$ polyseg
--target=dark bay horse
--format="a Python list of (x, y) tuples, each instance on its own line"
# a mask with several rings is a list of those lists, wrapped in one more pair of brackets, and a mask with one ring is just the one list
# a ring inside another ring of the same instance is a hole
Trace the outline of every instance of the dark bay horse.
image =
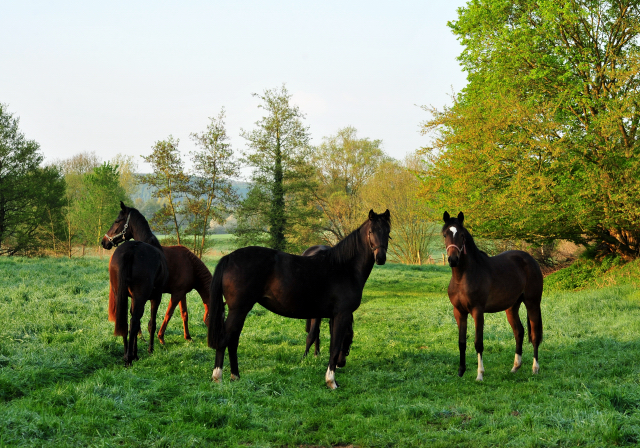
[(458, 375), (462, 377), (466, 369), (465, 354), (466, 350), (467, 318), (470, 313), (475, 321), (475, 347), (478, 357), (478, 382), (483, 380), (484, 368), (482, 359), (484, 314), (505, 311), (516, 340), (515, 360), (511, 372), (516, 372), (522, 364), (522, 348), (524, 336), (524, 329), (519, 316), (519, 307), (523, 302), (527, 310), (527, 323), (529, 339), (533, 346), (533, 375), (539, 372), (538, 348), (542, 340), (543, 332), (540, 303), (543, 290), (543, 278), (539, 265), (531, 255), (523, 251), (513, 250), (491, 257), (478, 249), (472, 237), (463, 225), (464, 216), (461, 211), (456, 218), (452, 218), (446, 211), (443, 216), (444, 224), (442, 231), (452, 275), (448, 289), (448, 293), (459, 329), (459, 340), (460, 362)]
[(195, 289), (201, 297), (205, 308), (203, 320), (207, 323), (209, 296), (209, 291), (212, 275), (202, 261), (186, 247), (179, 245), (175, 246), (163, 246), (162, 248), (168, 263), (169, 277), (163, 292), (171, 295), (169, 304), (163, 321), (157, 335), (160, 343), (164, 345), (164, 334), (168, 323), (179, 303), (183, 324), (184, 336), (185, 340), (192, 340), (188, 328), (188, 315), (186, 294)]
[[(381, 214), (377, 214), (370, 210), (368, 219), (357, 229), (332, 248), (308, 257), (293, 255), (263, 247), (246, 247), (235, 251), (220, 260), (213, 274), (209, 308), (208, 346), (217, 350), (212, 380), (217, 382), (221, 379), (225, 351), (228, 347), (232, 380), (239, 378), (237, 351), (239, 338), (246, 316), (256, 303), (275, 313), (287, 317), (304, 319), (315, 318), (332, 318), (329, 367), (324, 378), (329, 388), (336, 389), (335, 372), (339, 354), (352, 321), (352, 314), (360, 305), (364, 286), (374, 264), (385, 264), (390, 228), (390, 215), (388, 210)], [(223, 295), (228, 309), (226, 320)]]
[[(310, 347), (315, 343), (314, 356), (318, 356), (320, 348), (320, 326), (322, 318), (306, 319), (306, 330), (307, 334), (305, 351), (303, 356), (307, 357)], [(348, 356), (353, 339), (353, 316), (352, 316), (350, 328), (346, 336), (338, 358), (337, 367), (344, 367), (346, 364), (346, 356)], [(321, 251), (330, 249), (330, 246), (323, 245), (311, 246), (303, 252), (301, 256), (311, 256), (316, 254)], [(329, 323), (330, 329), (330, 334), (333, 322), (331, 318)]]
[[(151, 230), (145, 218), (137, 209), (126, 207), (121, 201), (121, 210), (114, 223), (103, 238), (101, 244), (107, 250), (118, 245), (111, 258), (109, 265), (110, 286), (114, 299), (114, 306), (109, 308), (109, 319), (115, 322), (115, 336), (123, 336), (125, 366), (130, 366), (137, 358), (137, 336), (140, 329), (140, 323), (146, 302), (151, 301), (151, 314), (148, 327), (150, 337), (148, 352), (153, 353), (154, 338), (157, 312), (165, 286), (169, 276), (167, 261), (159, 242)], [(131, 311), (131, 320), (129, 328), (129, 337), (127, 341), (127, 313)], [(130, 308), (128, 297), (132, 298)], [(127, 241), (133, 238), (137, 241)]]

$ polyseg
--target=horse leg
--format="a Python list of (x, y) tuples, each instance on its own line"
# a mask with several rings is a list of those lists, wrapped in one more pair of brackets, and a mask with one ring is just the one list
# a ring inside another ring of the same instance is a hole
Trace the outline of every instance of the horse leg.
[(534, 306), (528, 307), (527, 308), (528, 326), (529, 334), (529, 339), (533, 346), (533, 357), (534, 357), (532, 369), (532, 373), (536, 375), (539, 371), (538, 352), (539, 345), (542, 341), (543, 329), (541, 317), (541, 312), (539, 302)]
[(338, 358), (337, 367), (341, 368), (346, 365), (346, 356), (348, 356), (350, 349), (350, 347), (353, 341), (353, 314), (351, 314), (349, 326), (348, 326)]
[(150, 300), (151, 304), (150, 311), (150, 319), (148, 324), (148, 328), (150, 339), (148, 348), (148, 352), (151, 354), (154, 350), (154, 338), (157, 322), (157, 313), (161, 300), (161, 293), (155, 298)]
[(184, 336), (185, 340), (192, 340), (188, 328), (188, 312), (187, 307), (186, 294), (180, 301), (180, 310), (183, 323)]
[(512, 328), (516, 342), (516, 346), (514, 364), (511, 373), (516, 373), (522, 364), (522, 356), (524, 333), (524, 329), (519, 316), (519, 309), (521, 302), (519, 301), (510, 308), (506, 310), (507, 319)]
[(157, 335), (160, 342), (163, 346), (165, 344), (164, 337), (165, 332), (169, 322), (179, 302), (179, 300), (172, 295), (163, 321)]
[(125, 358), (125, 366), (130, 366), (134, 360), (138, 360), (137, 351), (137, 335), (141, 328), (140, 321), (144, 311), (144, 302), (141, 300), (136, 300), (132, 298), (133, 303), (131, 309), (131, 315), (128, 348)]
[(483, 363), (482, 355), (483, 351), (483, 338), (484, 316), (484, 312), (481, 308), (476, 308), (472, 310), (472, 315), (474, 319), (475, 323), (475, 348), (478, 356), (478, 360), (477, 381), (483, 381), (484, 368)]
[(456, 320), (458, 326), (459, 332), (459, 352), (460, 356), (458, 376), (461, 377), (463, 376), (466, 369), (466, 347), (467, 329), (467, 325), (468, 313), (464, 311), (461, 311), (454, 307), (454, 316)]
[(220, 349), (220, 347), (216, 349), (216, 356), (214, 368), (212, 375), (212, 380), (218, 382), (221, 380), (225, 349), (228, 347), (231, 372), (231, 381), (239, 379), (239, 374), (237, 354), (237, 350), (240, 334), (243, 327), (246, 316), (252, 307), (247, 309), (235, 309), (229, 311), (225, 323), (225, 337)]
[(314, 356), (318, 357), (319, 351), (319, 329), (321, 320), (319, 317), (314, 319), (308, 319), (307, 322), (308, 332), (306, 340), (306, 345), (305, 352), (303, 357), (306, 357), (312, 344), (315, 342), (315, 349)]
[(338, 385), (335, 379), (335, 372), (340, 352), (342, 348), (344, 339), (348, 329), (351, 313), (343, 313), (336, 315), (333, 319), (333, 324), (331, 325), (330, 356), (329, 365), (325, 377), (326, 384), (331, 389), (337, 389)]

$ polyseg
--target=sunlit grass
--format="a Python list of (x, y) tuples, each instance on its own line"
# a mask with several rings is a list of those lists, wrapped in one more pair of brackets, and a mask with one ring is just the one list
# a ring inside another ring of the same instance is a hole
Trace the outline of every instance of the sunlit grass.
[[(457, 329), (446, 293), (450, 272), (449, 267), (388, 265), (374, 268), (355, 318), (355, 340), (345, 368), (337, 371), (338, 391), (329, 391), (324, 384), (329, 342), (327, 322), (323, 323), (321, 356), (302, 359), (305, 337), (303, 321), (282, 318), (256, 306), (248, 317), (240, 341), (239, 354), (241, 381), (230, 383), (227, 359), (222, 384), (210, 382), (214, 351), (206, 347), (206, 329), (202, 321), (203, 306), (197, 294), (188, 295), (193, 342), (184, 342), (179, 315), (175, 315), (166, 333), (166, 345), (149, 356), (146, 341), (139, 341), (141, 359), (128, 369), (123, 368), (121, 339), (113, 336), (113, 325), (107, 321), (107, 259), (42, 259), (0, 258), (0, 444), (31, 446), (297, 446), (301, 445), (418, 446), (584, 446), (635, 445), (640, 439), (640, 325), (640, 296), (634, 283), (627, 281), (600, 289), (558, 290), (544, 294), (542, 305), (545, 338), (540, 349), (541, 374), (531, 376), (532, 345), (524, 345), (524, 367), (510, 375), (515, 343), (504, 313), (487, 315), (485, 333), (485, 382), (476, 383), (473, 332), (470, 325), (466, 376), (457, 378)], [(212, 270), (216, 260), (207, 258), (206, 263)]]

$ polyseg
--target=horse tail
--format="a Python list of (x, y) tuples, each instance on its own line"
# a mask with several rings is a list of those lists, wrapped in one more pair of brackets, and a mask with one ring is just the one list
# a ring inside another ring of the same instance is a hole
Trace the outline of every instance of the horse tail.
[(208, 346), (214, 349), (221, 348), (225, 334), (224, 322), (225, 320), (225, 312), (222, 288), (222, 279), (229, 260), (228, 256), (223, 256), (215, 268), (210, 288), (209, 313), (208, 340)]
[(114, 336), (127, 336), (128, 318), (127, 313), (129, 308), (128, 305), (128, 287), (131, 280), (131, 276), (134, 254), (132, 250), (125, 251), (120, 259), (121, 262), (119, 268), (114, 308), (115, 322)]

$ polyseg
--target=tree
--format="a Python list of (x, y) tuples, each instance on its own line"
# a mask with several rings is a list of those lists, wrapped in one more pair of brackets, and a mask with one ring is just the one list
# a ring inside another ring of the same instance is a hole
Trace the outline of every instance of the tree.
[(363, 204), (361, 193), (361, 189), (373, 175), (381, 162), (385, 159), (385, 155), (381, 148), (381, 140), (370, 140), (366, 138), (358, 138), (356, 129), (352, 127), (347, 127), (339, 130), (334, 136), (325, 137), (323, 143), (314, 151), (313, 160), (318, 180), (318, 187), (315, 191), (315, 203), (323, 211), (324, 219), (322, 230), (325, 232), (323, 238), (330, 244), (335, 244), (346, 236), (360, 225), (364, 219), (365, 214), (371, 207), (367, 204)]
[(156, 142), (151, 155), (141, 157), (148, 163), (152, 165), (153, 173), (141, 176), (141, 181), (154, 188), (152, 197), (164, 199), (163, 207), (152, 216), (151, 223), (155, 230), (164, 233), (175, 231), (178, 245), (180, 243), (180, 226), (178, 220), (178, 211), (180, 199), (184, 196), (187, 181), (187, 177), (184, 173), (183, 163), (178, 148), (179, 140), (174, 140), (171, 135), (167, 140)]
[(42, 232), (44, 223), (48, 223), (61, 207), (64, 194), (64, 180), (56, 167), (40, 167), (43, 157), (39, 151), (40, 147), (36, 141), (26, 139), (19, 129), (19, 119), (8, 112), (6, 105), (0, 104), (0, 254), (11, 254), (34, 252), (42, 241), (36, 237), (38, 232)]
[(241, 135), (246, 139), (249, 150), (244, 153), (244, 162), (253, 168), (252, 178), (252, 186), (245, 199), (239, 206), (236, 233), (242, 244), (263, 244), (279, 250), (287, 250), (296, 252), (308, 245), (314, 234), (312, 230), (320, 216), (312, 204), (313, 176), (313, 167), (306, 161), (310, 159), (309, 132), (302, 122), (303, 116), (298, 107), (290, 104), (291, 97), (284, 85), (279, 89), (266, 90), (263, 95), (253, 94), (263, 102), (259, 107), (265, 109), (266, 115), (256, 123), (257, 128), (250, 132), (243, 131)]
[(92, 172), (101, 165), (99, 157), (93, 152), (84, 152), (73, 156), (68, 159), (56, 162), (62, 171), (66, 184), (66, 188), (64, 198), (64, 226), (63, 235), (65, 250), (68, 257), (72, 257), (74, 245), (80, 243), (83, 248), (90, 243), (91, 236), (85, 231), (90, 227), (88, 223), (82, 221), (87, 217), (83, 212), (83, 204), (86, 194), (85, 176)]
[(392, 238), (389, 243), (389, 253), (398, 261), (408, 264), (421, 264), (429, 258), (430, 254), (429, 247), (434, 238), (434, 230), (439, 230), (439, 226), (430, 219), (430, 212), (419, 195), (421, 188), (421, 183), (416, 174), (424, 171), (424, 166), (418, 155), (414, 154), (406, 158), (403, 164), (393, 160), (387, 160), (381, 163), (375, 173), (363, 187), (361, 193), (362, 201), (369, 207), (381, 212), (388, 208), (390, 212), (392, 221)]
[(201, 134), (193, 133), (191, 137), (200, 149), (191, 153), (193, 165), (193, 174), (188, 185), (188, 198), (186, 210), (193, 216), (192, 229), (195, 235), (200, 235), (200, 248), (196, 247), (194, 235), (194, 251), (201, 258), (205, 248), (206, 234), (212, 219), (219, 223), (223, 223), (226, 216), (238, 201), (238, 196), (231, 183), (231, 178), (237, 176), (239, 172), (238, 162), (234, 159), (232, 150), (226, 132), (224, 119), (225, 115), (223, 108), (217, 118), (211, 118), (206, 131)]
[(452, 106), (441, 111), (433, 110), (434, 118), (426, 123), (425, 131), (436, 131), (437, 138), (428, 150), (429, 169), (425, 177), (425, 195), (439, 213), (445, 207), (465, 210), (471, 228), (483, 236), (498, 238), (521, 238), (531, 242), (559, 238), (580, 242), (595, 241), (628, 258), (640, 255), (640, 147), (638, 143), (640, 68), (640, 54), (637, 42), (640, 31), (640, 11), (636, 3), (625, 0), (618, 2), (573, 0), (560, 2), (475, 0), (459, 10), (459, 19), (449, 25), (465, 47), (459, 59), (468, 74), (468, 85), (456, 98)]
[(138, 188), (138, 180), (136, 174), (138, 166), (133, 156), (118, 153), (110, 162), (112, 166), (117, 167), (117, 170), (119, 177), (120, 184), (125, 191), (126, 195), (130, 198), (135, 194)]
[(84, 194), (80, 200), (80, 213), (82, 217), (84, 235), (89, 244), (98, 244), (105, 233), (113, 222), (114, 217), (118, 215), (120, 208), (120, 202), (127, 200), (126, 192), (121, 185), (117, 166), (113, 166), (108, 162), (104, 162), (101, 166), (93, 168), (93, 172), (85, 174), (83, 178)]

